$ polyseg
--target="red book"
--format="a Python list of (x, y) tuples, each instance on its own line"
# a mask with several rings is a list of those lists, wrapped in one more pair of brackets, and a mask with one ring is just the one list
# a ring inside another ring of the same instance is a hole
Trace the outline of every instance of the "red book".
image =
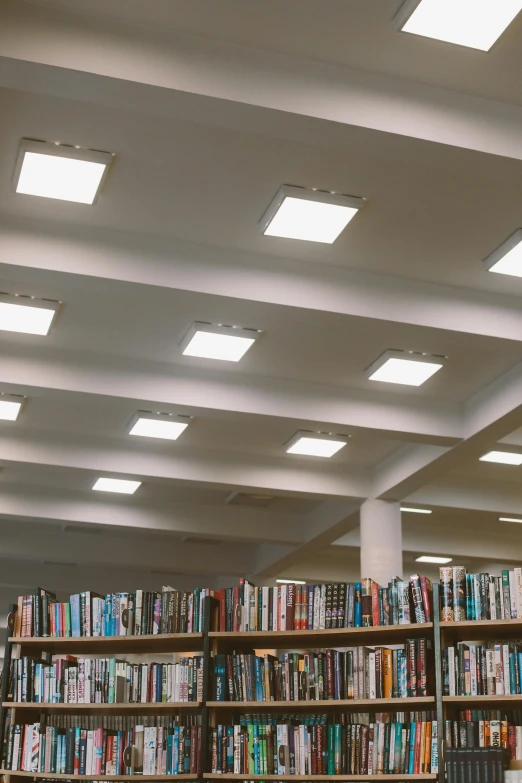
[(433, 618), (432, 607), (432, 583), (430, 579), (424, 576), (420, 576), (420, 582), (424, 611), (426, 618), (426, 622), (432, 622)]
[(98, 749), (102, 750), (103, 746), (103, 728), (95, 729), (94, 743), (96, 751), (95, 756), (95, 775), (102, 776), (102, 752), (99, 752)]
[(190, 751), (189, 770), (190, 774), (197, 774), (197, 726), (190, 726)]
[(220, 591), (219, 604), (219, 629), (222, 633), (226, 631), (226, 590), (224, 589)]
[(379, 595), (379, 587), (378, 583), (372, 580), (371, 585), (372, 611), (372, 618), (373, 626), (380, 626), (380, 618)]
[(317, 774), (322, 776), (323, 772), (323, 726), (319, 725), (317, 728)]
[(281, 629), (282, 605), (281, 607), (281, 586), (277, 586), (277, 630), (280, 631)]
[(113, 735), (109, 735), (107, 739), (107, 744), (106, 767), (106, 774), (114, 774), (113, 761), (113, 747), (114, 739)]
[(415, 725), (415, 733), (414, 756), (414, 774), (420, 774), (420, 751), (421, 739), (422, 725), (419, 721)]
[(51, 605), (50, 618), (50, 628), (52, 638), (57, 636), (56, 619), (56, 614), (54, 610), (54, 604)]
[(202, 745), (202, 731), (201, 726), (196, 727), (197, 731), (197, 746), (196, 765), (196, 769), (194, 773), (199, 774), (201, 770)]

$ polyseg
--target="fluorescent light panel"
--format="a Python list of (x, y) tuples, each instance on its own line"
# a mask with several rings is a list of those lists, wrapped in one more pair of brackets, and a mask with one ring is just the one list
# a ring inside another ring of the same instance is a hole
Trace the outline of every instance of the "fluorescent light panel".
[(522, 229), (518, 229), (484, 260), (484, 266), (487, 271), (495, 273), (518, 277), (522, 277)]
[(264, 235), (332, 244), (364, 204), (364, 199), (310, 189), (284, 185), (279, 190), (261, 220)]
[(511, 452), (495, 451), (491, 451), (480, 457), (480, 461), (519, 466), (522, 464), (522, 454)]
[(110, 492), (125, 494), (133, 494), (141, 484), (141, 481), (125, 480), (102, 477), (98, 478), (93, 487), (93, 490), (99, 491)]
[(444, 357), (436, 357), (404, 351), (388, 350), (379, 357), (367, 370), (369, 380), (413, 386), (419, 386), (426, 382), (432, 375), (442, 368)]
[(305, 585), (306, 581), (290, 579), (276, 579), (276, 582), (280, 584), (288, 584)]
[(426, 563), (441, 564), (446, 564), (452, 562), (452, 558), (433, 556), (421, 556), (416, 558), (416, 562)]
[(419, 0), (406, 0), (400, 9), (395, 20), (395, 27), (405, 32), (485, 51), (488, 51), (517, 15), (522, 8), (522, 0)]
[(170, 440), (176, 440), (187, 427), (191, 418), (162, 413), (156, 413), (144, 411), (139, 411), (132, 419), (129, 434), (136, 436), (146, 437)]
[(60, 304), (59, 302), (39, 299), (27, 296), (19, 296), (0, 293), (0, 330), (44, 336), (48, 334), (51, 325)]
[(522, 523), (522, 519), (503, 517), (499, 517), (499, 521), (501, 522), (516, 523)]
[(326, 433), (316, 433), (304, 431), (298, 431), (286, 445), (286, 451), (290, 454), (294, 454), (330, 458), (346, 445), (347, 440), (347, 436), (339, 436)]
[(21, 140), (15, 169), (14, 182), (16, 193), (86, 204), (93, 204), (97, 197), (104, 177), (113, 158), (111, 153), (78, 148), (73, 146), (26, 139)]
[(261, 332), (257, 330), (233, 326), (214, 325), (201, 322), (194, 322), (181, 342), (182, 355), (226, 361), (238, 362), (259, 337)]
[(399, 511), (407, 513), (426, 514), (432, 514), (432, 510), (406, 507), (401, 507)]
[(0, 394), (0, 420), (7, 421), (16, 421), (20, 412), (22, 406), (25, 400), (24, 396), (14, 395), (10, 395)]

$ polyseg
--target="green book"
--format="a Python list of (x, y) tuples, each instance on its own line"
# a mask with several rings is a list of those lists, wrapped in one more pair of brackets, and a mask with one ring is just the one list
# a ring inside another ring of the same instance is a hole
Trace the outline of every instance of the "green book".
[(334, 737), (334, 726), (330, 724), (328, 727), (328, 775), (331, 775), (335, 774), (334, 749), (335, 742)]
[(503, 601), (503, 619), (511, 619), (511, 602), (510, 589), (509, 574), (509, 570), (502, 570), (502, 579)]
[(333, 728), (334, 728), (334, 774), (341, 774), (342, 742), (342, 726), (339, 724), (335, 724)]

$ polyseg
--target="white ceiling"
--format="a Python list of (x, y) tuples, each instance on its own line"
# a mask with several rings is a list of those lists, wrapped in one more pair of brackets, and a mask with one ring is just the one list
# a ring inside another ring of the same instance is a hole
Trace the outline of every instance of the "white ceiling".
[[(95, 564), (102, 540), (116, 569), (107, 586), (122, 575), (150, 585), (156, 549), (159, 566), (184, 584), (221, 584), (247, 572), (261, 580), (284, 574), (321, 579), (349, 578), (358, 568), (358, 507), (369, 496), (431, 506), (433, 515), (404, 519), (404, 564), (410, 569), (417, 554), (446, 554), (479, 567), (521, 560), (519, 526), (498, 523), (498, 516), (522, 513), (519, 468), (478, 463), (478, 457), (501, 441), (522, 445), (522, 281), (484, 272), (481, 261), (522, 222), (522, 165), (521, 16), (487, 55), (396, 33), (390, 23), (399, 4), (394, 0), (262, 0), (195, 0), (5, 2), (0, 11), (0, 290), (59, 299), (64, 303), (48, 338), (0, 334), (0, 390), (28, 396), (17, 424), (0, 423), (0, 599), (7, 600), (31, 580), (62, 590), (77, 589)], [(21, 137), (60, 141), (115, 152), (115, 164), (94, 207), (16, 195), (10, 186), (16, 152)], [(365, 197), (368, 203), (332, 247), (262, 236), (258, 220), (282, 183), (323, 188)], [(260, 328), (263, 336), (237, 366), (182, 356), (179, 340), (194, 319)], [(372, 384), (364, 371), (388, 347), (447, 355), (444, 369), (419, 389)], [(192, 415), (193, 421), (178, 443), (130, 439), (125, 428), (138, 408)], [(350, 434), (349, 445), (328, 462), (285, 455), (284, 444), (300, 428)], [(89, 489), (99, 473), (144, 481), (133, 498), (99, 497)], [(251, 494), (273, 497), (267, 508), (256, 508)], [(243, 493), (243, 504), (230, 503), (230, 493)]]

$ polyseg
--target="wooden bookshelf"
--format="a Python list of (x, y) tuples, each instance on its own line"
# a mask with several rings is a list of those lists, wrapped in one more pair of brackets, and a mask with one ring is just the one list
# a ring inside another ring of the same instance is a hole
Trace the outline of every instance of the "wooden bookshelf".
[(305, 711), (315, 713), (321, 713), (333, 711), (361, 711), (365, 712), (396, 711), (402, 711), (406, 708), (418, 710), (435, 706), (435, 696), (428, 697), (373, 699), (322, 700), (262, 701), (237, 702), (229, 701), (207, 701), (206, 706), (211, 709), (228, 710), (238, 712), (248, 712)]
[(435, 774), (383, 774), (361, 775), (330, 775), (326, 774), (318, 775), (288, 775), (272, 774), (274, 775), (260, 774), (256, 775), (249, 773), (242, 774), (222, 773), (204, 773), (202, 778), (207, 779), (237, 780), (242, 781), (258, 780), (291, 781), (393, 781), (416, 780), (436, 780), (438, 776)]
[(451, 644), (443, 644), (444, 647), (449, 646), (454, 642), (469, 640), (479, 640), (494, 637), (502, 639), (510, 639), (522, 637), (522, 619), (504, 619), (500, 620), (460, 621), (455, 622), (443, 621), (440, 622), (441, 638)]
[(101, 776), (48, 773), (42, 773), (18, 771), (0, 769), (0, 775), (6, 775), (11, 779), (19, 777), (31, 778), (36, 779), (94, 781), (124, 781), (143, 780), (158, 781), (179, 780), (192, 781), (197, 780), (200, 776), (196, 774), (156, 775), (105, 775)]
[(510, 708), (518, 708), (522, 702), (522, 695), (518, 694), (511, 694), (509, 695), (488, 695), (466, 696), (443, 696), (443, 703), (453, 705), (470, 707), (472, 709), (482, 706), (487, 709), (488, 706), (501, 705)]
[(202, 702), (172, 702), (120, 703), (112, 704), (100, 703), (91, 703), (87, 704), (73, 703), (7, 702), (3, 702), (1, 706), (8, 709), (27, 710), (48, 713), (52, 712), (93, 713), (131, 713), (138, 714), (159, 712), (163, 713), (171, 711), (175, 712), (183, 710), (194, 710), (202, 708)]
[(11, 637), (10, 642), (21, 646), (23, 653), (33, 654), (37, 651), (75, 655), (100, 653), (104, 654), (145, 653), (201, 652), (203, 648), (204, 633), (199, 633), (181, 634), (158, 634), (146, 636), (73, 637)]
[(210, 640), (217, 642), (220, 648), (225, 648), (246, 646), (256, 648), (299, 649), (306, 647), (320, 648), (333, 646), (342, 647), (358, 646), (364, 644), (372, 644), (381, 645), (401, 643), (404, 639), (429, 635), (433, 632), (433, 623), (424, 623), (420, 624), (409, 624), (367, 627), (288, 631), (209, 632)]

